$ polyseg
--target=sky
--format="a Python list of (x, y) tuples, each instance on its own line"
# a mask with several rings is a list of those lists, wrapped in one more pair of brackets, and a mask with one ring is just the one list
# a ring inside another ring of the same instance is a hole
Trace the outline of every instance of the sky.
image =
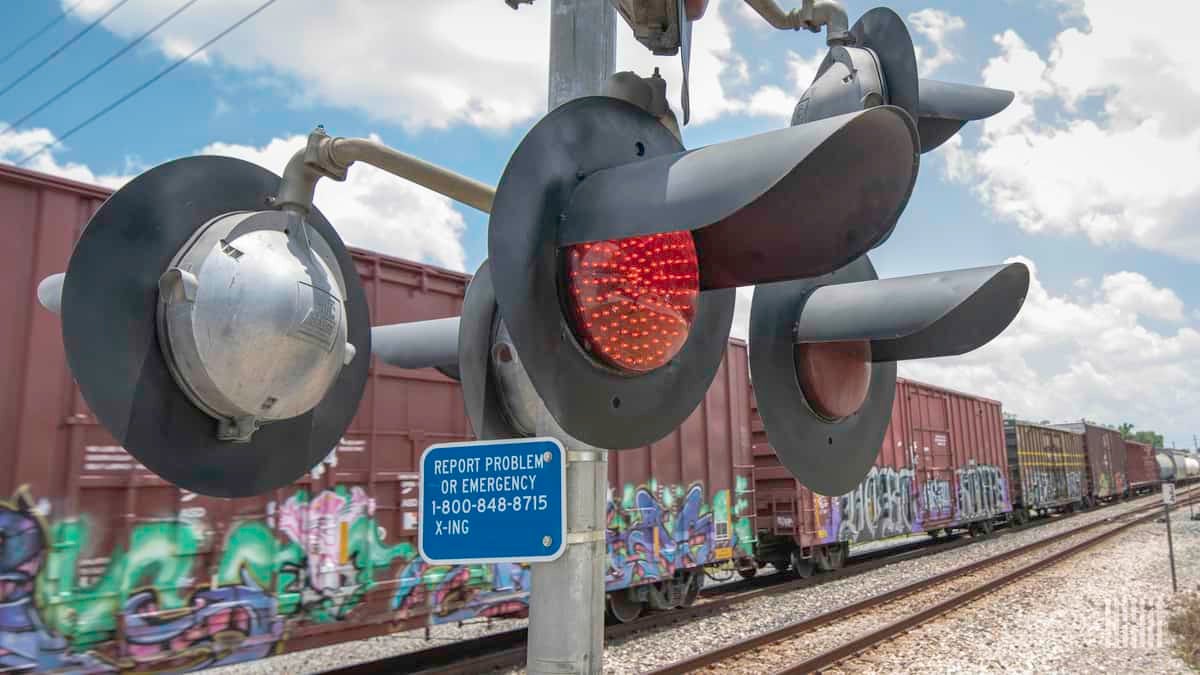
[[(1200, 228), (1200, 128), (1193, 121), (1200, 106), (1200, 53), (1175, 36), (1174, 26), (1200, 24), (1200, 3), (1178, 0), (1146, 12), (1138, 3), (1098, 0), (895, 1), (887, 5), (905, 18), (917, 46), (921, 76), (1014, 90), (1015, 102), (1002, 114), (970, 126), (940, 149), (923, 156), (915, 191), (891, 239), (870, 255), (883, 278), (1021, 260), (1033, 271), (1030, 291), (1018, 318), (998, 339), (966, 356), (901, 363), (901, 375), (1002, 400), (1006, 411), (1033, 420), (1123, 422), (1164, 433), (1168, 445), (1192, 447), (1200, 401)], [(496, 183), (512, 150), (546, 109), (549, 0), (511, 9), (501, 0), (280, 0), (137, 95), (26, 163), (28, 168), (115, 187), (156, 164), (192, 154), (225, 154), (251, 160), (277, 172), (317, 123), (336, 136), (367, 136), (492, 185)], [(0, 36), (0, 162), (20, 162), (210, 39), (262, 3), (256, 0), (10, 0)], [(682, 130), (685, 146), (696, 147), (783, 127), (825, 51), (822, 34), (772, 30), (740, 0), (710, 0), (707, 14), (694, 25), (690, 124)], [(471, 273), (486, 256), (486, 215), (360, 164), (345, 183), (321, 182), (315, 200), (349, 244)], [(652, 56), (619, 21), (617, 67), (647, 75), (657, 66), (668, 81), (672, 106), (679, 111), (679, 58)], [(7, 128), (186, 4), (173, 19), (74, 89), (12, 129)], [(740, 289), (734, 335), (744, 335), (752, 289)], [(70, 13), (18, 52), (4, 55), (68, 8)], [(879, 2), (844, 1), (852, 20)], [(29, 71), (82, 31), (82, 35), (42, 66)]]

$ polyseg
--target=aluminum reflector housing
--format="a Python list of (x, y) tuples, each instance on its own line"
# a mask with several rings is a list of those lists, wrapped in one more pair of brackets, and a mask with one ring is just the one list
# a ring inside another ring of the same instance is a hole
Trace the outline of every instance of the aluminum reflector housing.
[[(218, 422), (194, 403), (173, 376), (160, 343), (157, 321), (160, 279), (201, 228), (224, 214), (261, 210), (278, 191), (281, 178), (260, 167), (237, 159), (205, 156), (175, 160), (140, 175), (110, 197), (87, 224), (69, 262), (62, 293), (62, 329), (68, 363), (90, 408), (114, 437), (141, 463), (167, 480), (190, 491), (217, 497), (248, 497), (290, 484), (326, 457), (336, 445), (352, 419), (364, 389), (371, 351), (366, 299), (354, 264), (336, 232), (315, 208), (307, 217), (310, 232), (328, 248), (328, 270), (345, 283), (345, 334), (351, 350), (359, 355), (341, 368), (319, 401), (306, 412), (264, 425), (245, 443), (218, 439)], [(330, 331), (308, 331), (327, 344)], [(231, 312), (250, 306), (239, 301), (233, 295)], [(295, 296), (284, 294), (281, 302), (294, 309)], [(253, 285), (242, 291), (255, 294)]]

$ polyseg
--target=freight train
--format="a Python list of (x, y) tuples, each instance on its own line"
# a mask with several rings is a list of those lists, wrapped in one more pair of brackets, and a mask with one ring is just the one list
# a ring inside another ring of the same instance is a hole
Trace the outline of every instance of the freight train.
[[(439, 623), (526, 614), (530, 571), (522, 565), (430, 566), (416, 553), (418, 458), (428, 444), (471, 439), (458, 382), (435, 370), (404, 370), (374, 362), (357, 416), (343, 439), (311, 473), (290, 487), (254, 498), (221, 500), (181, 491), (144, 468), (110, 438), (86, 407), (65, 366), (58, 319), (33, 303), (39, 279), (63, 270), (82, 226), (110, 192), (101, 188), (0, 165), (0, 223), (8, 240), (0, 276), (6, 291), (0, 298), (0, 367), (10, 374), (0, 392), (0, 421), (8, 431), (0, 440), (0, 523), (0, 671), (183, 672)], [(1000, 402), (908, 380), (897, 380), (892, 420), (874, 467), (857, 488), (839, 497), (814, 494), (781, 466), (765, 436), (749, 379), (746, 344), (731, 339), (720, 371), (700, 405), (678, 429), (652, 446), (610, 454), (607, 523), (609, 613), (624, 622), (646, 611), (690, 604), (714, 570), (751, 576), (765, 567), (806, 575), (844, 565), (851, 545), (908, 534), (987, 533), (997, 524), (1117, 498), (1167, 481), (1200, 478), (1200, 463), (1184, 453), (1134, 451), (1103, 428), (1045, 427), (1004, 419)], [(459, 315), (468, 276), (364, 251), (352, 251), (376, 324)]]

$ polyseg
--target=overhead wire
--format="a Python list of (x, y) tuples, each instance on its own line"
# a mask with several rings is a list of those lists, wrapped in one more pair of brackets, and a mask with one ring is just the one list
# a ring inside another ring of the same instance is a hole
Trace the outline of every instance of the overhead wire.
[(1, 135), (15, 129), (46, 108), (109, 65), (118, 58), (142, 42), (148, 37), (200, 0), (188, 0), (186, 2), (152, 27), (133, 40), (128, 43), (120, 50), (73, 82), (27, 113), (16, 120), (7, 124), (0, 132)]
[(272, 5), (279, 0), (268, 0), (185, 56), (180, 58), (158, 73), (72, 128), (57, 138), (41, 146), (36, 150), (16, 163), (17, 166), (22, 166), (47, 150), (60, 144), (68, 138), (147, 88), (215, 43)]
[(36, 64), (28, 69), (2, 89), (0, 89), (0, 96), (2, 96), (40, 69), (67, 49), (105, 19), (130, 0), (118, 0), (112, 7), (82, 30), (69, 39), (62, 45), (53, 51)]
[(0, 66), (6, 62), (35, 40), (68, 16), (83, 0), (79, 0), (60, 13), (53, 19), (18, 44), (0, 58)]

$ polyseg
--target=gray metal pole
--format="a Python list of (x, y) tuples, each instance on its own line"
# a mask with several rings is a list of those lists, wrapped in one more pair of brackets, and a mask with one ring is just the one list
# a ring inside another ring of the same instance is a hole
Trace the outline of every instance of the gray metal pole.
[(551, 110), (572, 99), (603, 94), (607, 79), (615, 70), (616, 13), (609, 0), (551, 0), (548, 110)]
[(1169, 557), (1173, 590), (1174, 594), (1178, 592), (1176, 578), (1175, 561), (1173, 551), (1173, 540), (1171, 528), (1171, 520), (1169, 504), (1164, 501), (1164, 510), (1166, 522), (1168, 539)]
[[(555, 434), (567, 450), (567, 549), (557, 561), (532, 565), (532, 572), (526, 671), (532, 675), (556, 673), (602, 673), (605, 587), (605, 523), (607, 492), (607, 451), (586, 446), (562, 434), (547, 412), (539, 415), (536, 434)], [(548, 106), (551, 110), (573, 98), (603, 94), (606, 81), (615, 69), (616, 14), (608, 0), (551, 0), (551, 20)]]

